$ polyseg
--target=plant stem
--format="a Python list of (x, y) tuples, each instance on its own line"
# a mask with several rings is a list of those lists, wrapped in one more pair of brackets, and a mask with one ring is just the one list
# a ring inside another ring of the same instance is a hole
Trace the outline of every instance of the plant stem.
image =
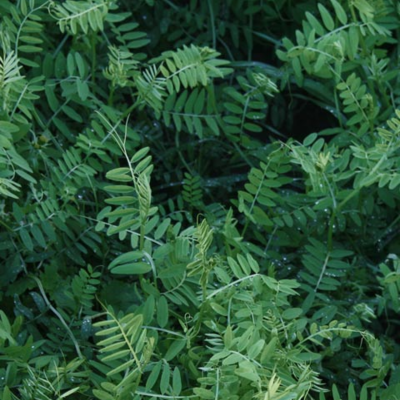
[(114, 97), (115, 87), (112, 83), (108, 99), (108, 102), (107, 102), (110, 107), (114, 106), (113, 105)]
[(210, 14), (210, 20), (212, 36), (212, 45), (215, 50), (216, 48), (216, 33), (215, 24), (213, 7), (213, 3), (211, 0), (207, 0), (208, 5)]
[(54, 308), (47, 297), (41, 282), (37, 277), (30, 275), (28, 276), (35, 281), (40, 291), (44, 301), (49, 308), (57, 317), (65, 328), (70, 338), (73, 343), (76, 350), (77, 354), (80, 359), (84, 359), (84, 358), (81, 352), (79, 344), (67, 323), (65, 321), (61, 314)]
[(179, 133), (176, 129), (175, 136), (175, 144), (178, 155), (182, 162), (185, 167), (192, 176), (194, 175), (194, 172), (192, 170), (192, 169), (186, 161), (181, 151), (180, 146), (180, 140)]
[(127, 117), (131, 112), (137, 108), (139, 104), (140, 104), (139, 99), (137, 99), (134, 104), (125, 111), (122, 115), (121, 119), (123, 119)]
[(92, 83), (95, 84), (95, 80), (96, 62), (97, 57), (96, 54), (96, 33), (93, 32), (91, 35), (91, 75)]

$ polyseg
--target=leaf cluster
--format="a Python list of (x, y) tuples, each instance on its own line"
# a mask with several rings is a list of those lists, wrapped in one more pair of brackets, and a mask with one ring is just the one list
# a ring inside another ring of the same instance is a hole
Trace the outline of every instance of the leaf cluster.
[(400, 91), (398, 85), (399, 8), (395, 2), (384, 0), (216, 1), (38, 0), (0, 1), (0, 399), (49, 399), (138, 400), (142, 399), (267, 400), (393, 400), (400, 393), (399, 364), (400, 261), (399, 219), (400, 151)]

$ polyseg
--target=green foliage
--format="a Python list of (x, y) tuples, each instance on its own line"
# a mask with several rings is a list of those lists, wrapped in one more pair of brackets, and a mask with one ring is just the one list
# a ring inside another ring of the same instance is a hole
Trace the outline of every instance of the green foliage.
[(108, 13), (109, 1), (76, 1), (68, 0), (62, 4), (58, 4), (55, 2), (50, 2), (50, 13), (58, 22), (61, 32), (65, 32), (67, 28), (73, 35), (77, 34), (80, 28), (84, 33), (88, 33), (89, 29), (93, 31), (104, 30), (104, 20)]
[(162, 115), (165, 125), (169, 126), (172, 121), (178, 133), (185, 129), (191, 134), (195, 134), (201, 138), (205, 136), (213, 135), (220, 136), (221, 115), (215, 113), (214, 98), (212, 92), (196, 88), (191, 92), (187, 90), (182, 91), (179, 95), (175, 92), (167, 97), (165, 101), (165, 106)]
[(221, 54), (207, 47), (199, 47), (192, 45), (189, 47), (184, 47), (175, 51), (166, 51), (156, 60), (164, 62), (160, 69), (167, 82), (167, 88), (170, 94), (180, 91), (181, 87), (185, 88), (194, 88), (201, 85), (206, 87), (211, 78), (222, 78), (231, 72), (231, 69), (225, 67), (229, 62), (216, 59)]
[(394, 400), (399, 396), (400, 224), (400, 91), (398, 86), (399, 8), (395, 1), (283, 0), (169, 1), (53, 0), (0, 1), (0, 399), (62, 399), (137, 400), (144, 399), (267, 400)]

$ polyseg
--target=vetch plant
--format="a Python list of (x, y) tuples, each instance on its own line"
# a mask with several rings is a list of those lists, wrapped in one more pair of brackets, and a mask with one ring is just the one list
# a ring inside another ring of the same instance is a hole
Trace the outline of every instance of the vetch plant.
[(0, 2), (0, 357), (0, 398), (5, 399), (61, 399), (138, 400), (143, 399), (268, 400), (395, 400), (400, 392), (399, 367), (399, 172), (400, 92), (398, 88), (399, 5), (391, 0), (197, 1), (25, 0)]

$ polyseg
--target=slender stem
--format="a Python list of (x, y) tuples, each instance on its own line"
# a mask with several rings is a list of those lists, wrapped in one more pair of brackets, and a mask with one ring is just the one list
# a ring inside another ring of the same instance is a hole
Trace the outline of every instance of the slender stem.
[(343, 117), (340, 111), (340, 108), (338, 96), (336, 85), (335, 84), (334, 91), (334, 98), (336, 110), (337, 117), (339, 122), (340, 128), (344, 129)]
[(341, 210), (343, 206), (355, 196), (359, 194), (360, 190), (358, 189), (359, 190), (354, 190), (340, 203), (339, 204), (336, 210), (339, 211)]
[(178, 9), (180, 8), (171, 1), (169, 0), (165, 0), (163, 1), (176, 11), (180, 10)]
[(232, 141), (233, 145), (238, 152), (246, 163), (252, 168), (253, 167), (254, 167), (253, 163), (251, 161), (236, 142)]
[(249, 30), (250, 44), (248, 47), (248, 61), (250, 61), (252, 60), (253, 42), (252, 32), (253, 30), (253, 14), (250, 14), (249, 21)]
[[(360, 41), (363, 51), (363, 55), (365, 58), (367, 54), (367, 50), (363, 35), (361, 33), (360, 36)], [(355, 11), (354, 6), (350, 4), (350, 10), (352, 18), (355, 24), (358, 25), (358, 20)]]
[[(83, 215), (80, 215), (73, 218), (83, 218), (98, 223), (98, 222), (102, 222), (105, 226), (112, 227), (116, 227), (117, 225), (109, 223), (104, 221), (100, 221), (95, 218), (88, 217)], [(145, 236), (145, 240), (146, 239), (160, 246), (164, 244), (164, 243), (151, 238), (152, 237)], [(138, 236), (140, 235), (139, 233), (128, 229), (126, 231), (130, 234)]]
[(212, 36), (212, 44), (214, 49), (216, 49), (216, 41), (217, 43), (216, 37), (216, 33), (215, 24), (213, 7), (213, 3), (211, 0), (207, 0), (208, 5), (210, 13), (210, 20)]
[(328, 255), (331, 250), (332, 252), (333, 247), (333, 228), (336, 216), (336, 210), (333, 210), (333, 211), (330, 217), (328, 232), (328, 241), (327, 245), (328, 249)]
[(246, 276), (230, 283), (230, 284), (224, 286), (216, 290), (207, 296), (206, 299), (207, 300), (211, 299), (213, 297), (223, 291), (244, 281), (248, 279), (252, 279), (257, 276), (262, 276), (259, 274), (255, 274), (247, 276)]
[(339, 332), (339, 334), (344, 331), (349, 333), (353, 333), (362, 335), (364, 333), (363, 332), (358, 330), (345, 327), (336, 327), (338, 328), (333, 327), (333, 328), (322, 329), (322, 330), (310, 335), (298, 343), (297, 346), (299, 346), (317, 336), (321, 336), (324, 338), (322, 335), (327, 332)]
[[(377, 98), (373, 85), (372, 81), (367, 77), (364, 69), (360, 67), (360, 72), (363, 76), (371, 93), (372, 93), (374, 99), (376, 99)], [(360, 57), (367, 58), (368, 56), (368, 49), (365, 42), (364, 37), (360, 31), (360, 41), (363, 53)], [(352, 17), (352, 18), (355, 23), (359, 23), (355, 12), (354, 6), (350, 3), (350, 10)], [(373, 121), (369, 119), (370, 131), (371, 129), (371, 134), (373, 134), (374, 126)]]
[(198, 398), (198, 396), (197, 395), (179, 396), (175, 396), (177, 395), (172, 396), (157, 394), (144, 392), (140, 391), (136, 391), (135, 394), (142, 396), (152, 397), (154, 398), (167, 399), (175, 400), (173, 399), (181, 399)]
[(18, 49), (20, 37), (23, 27), (27, 21), (28, 21), (32, 14), (33, 14), (37, 11), (46, 6), (50, 3), (50, 1), (46, 1), (46, 2), (33, 9), (32, 8), (29, 12), (20, 23), (19, 26), (15, 40), (15, 54), (18, 54)]
[(319, 278), (314, 290), (314, 292), (317, 292), (320, 284), (324, 276), (328, 263), (330, 259), (330, 255), (331, 247), (330, 248), (328, 244), (328, 252), (325, 259), (323, 266), (321, 270)]
[(8, 231), (13, 232), (14, 230), (7, 224), (1, 219), (0, 220), (0, 224), (4, 226)]
[(246, 222), (240, 235), (243, 238), (248, 228), (250, 221), (250, 220), (247, 216), (246, 221)]
[[(189, 340), (194, 339), (192, 338), (196, 337), (200, 330), (202, 321), (203, 321), (203, 317), (205, 312), (206, 307), (208, 307), (208, 299), (204, 300), (206, 301), (203, 301), (200, 307), (200, 310), (198, 314), (198, 318), (194, 327), (193, 328), (193, 334), (191, 335), (190, 336)], [(205, 299), (204, 294), (203, 295), (203, 299)]]
[(283, 45), (281, 41), (274, 38), (273, 37), (262, 32), (252, 31), (252, 34), (261, 38), (273, 44), (278, 47), (282, 47)]
[(121, 119), (123, 119), (127, 117), (132, 111), (136, 109), (139, 105), (140, 104), (139, 99), (137, 99), (134, 104), (123, 113)]
[(108, 104), (111, 108), (113, 106), (114, 98), (115, 87), (112, 83), (108, 99)]
[(400, 215), (398, 215), (386, 228), (378, 237), (376, 240), (377, 241), (381, 240), (384, 237), (389, 233), (391, 232), (392, 227), (396, 225), (399, 221), (400, 219)]
[(187, 339), (186, 336), (180, 333), (165, 329), (151, 326), (147, 326), (143, 325), (142, 328), (144, 329), (153, 330), (157, 331), (162, 332), (176, 336), (177, 336), (183, 339)]
[(96, 62), (97, 58), (96, 51), (96, 45), (97, 39), (96, 34), (94, 31), (91, 35), (91, 67), (92, 83), (95, 84), (95, 80)]
[(142, 250), (143, 250), (144, 246), (145, 232), (145, 222), (142, 222), (141, 226), (140, 227), (140, 236), (139, 249)]
[(359, 190), (353, 190), (342, 202), (338, 204), (338, 206), (334, 208), (331, 215), (329, 224), (328, 237), (328, 249), (329, 253), (332, 249), (333, 247), (333, 229), (336, 216), (339, 213), (343, 206), (355, 196), (359, 194)]
[(146, 257), (150, 264), (151, 265), (154, 278), (154, 283), (156, 288), (158, 289), (157, 284), (157, 272), (156, 267), (152, 258), (149, 253), (145, 252), (143, 252), (143, 255)]
[(192, 170), (192, 169), (186, 161), (181, 151), (180, 144), (180, 140), (179, 133), (176, 129), (175, 136), (175, 144), (178, 155), (182, 162), (185, 167), (191, 175), (194, 175), (194, 173)]
[(66, 34), (63, 38), (54, 52), (52, 56), (53, 58), (57, 58), (56, 57), (61, 50), (64, 45), (70, 36), (69, 34)]
[(121, 324), (119, 320), (113, 314), (109, 313), (108, 313), (114, 321), (117, 326), (118, 326), (119, 330), (123, 337), (125, 342), (129, 349), (131, 354), (133, 357), (139, 370), (140, 374), (142, 374), (142, 366), (134, 349), (132, 344), (128, 333)]
[(61, 314), (54, 308), (47, 297), (41, 282), (37, 277), (30, 275), (28, 276), (33, 279), (36, 283), (46, 304), (49, 308), (57, 317), (61, 322), (65, 328), (73, 343), (76, 350), (77, 354), (80, 359), (84, 359), (84, 358), (81, 352), (80, 347), (77, 340), (76, 339), (67, 323), (65, 321)]

